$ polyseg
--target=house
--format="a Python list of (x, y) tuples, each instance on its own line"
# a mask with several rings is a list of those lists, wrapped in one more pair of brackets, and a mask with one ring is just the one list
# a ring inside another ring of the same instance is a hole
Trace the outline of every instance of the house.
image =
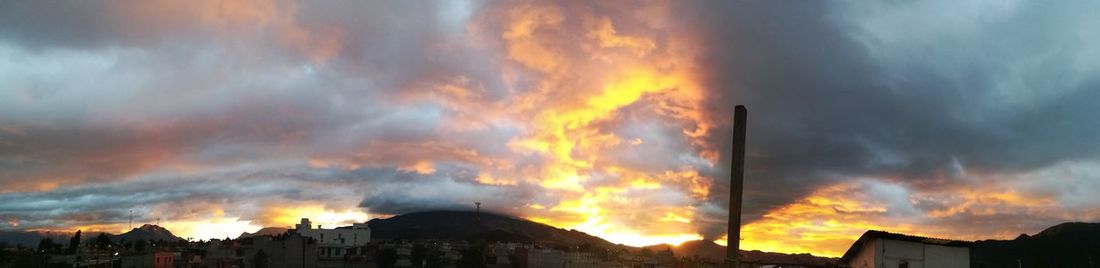
[(861, 268), (970, 268), (970, 250), (972, 242), (931, 238), (872, 230), (868, 230), (846, 251), (840, 261), (842, 267)]
[(371, 231), (369, 227), (366, 223), (356, 223), (349, 227), (331, 229), (313, 228), (311, 223), (308, 218), (302, 218), (300, 224), (297, 224), (295, 230), (299, 235), (315, 239), (319, 245), (320, 258), (338, 259), (342, 259), (347, 255), (358, 255), (362, 254), (360, 248), (366, 245), (370, 242)]
[(314, 268), (321, 267), (319, 260), (319, 246), (315, 239), (303, 236), (292, 232), (277, 236), (266, 236), (252, 237), (241, 239), (241, 247), (235, 252), (239, 252), (241, 267), (293, 267)]
[(176, 252), (162, 251), (156, 251), (140, 254), (124, 255), (120, 257), (120, 261), (118, 267), (127, 268), (169, 268), (174, 267), (175, 256)]

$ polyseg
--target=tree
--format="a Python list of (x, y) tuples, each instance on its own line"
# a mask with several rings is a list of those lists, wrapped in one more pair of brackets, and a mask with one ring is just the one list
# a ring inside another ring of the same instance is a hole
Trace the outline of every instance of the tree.
[(382, 248), (377, 251), (375, 257), (375, 263), (381, 268), (390, 268), (394, 267), (398, 257), (396, 249), (392, 248)]
[(66, 251), (66, 254), (74, 254), (79, 246), (81, 241), (81, 230), (78, 230), (70, 240), (70, 242)]
[(94, 243), (95, 247), (100, 250), (105, 250), (110, 247), (112, 242), (106, 233), (101, 233), (95, 238)]
[(47, 254), (54, 253), (58, 250), (55, 250), (61, 246), (53, 242), (52, 238), (44, 238), (39, 242), (38, 247), (38, 252), (40, 253)]

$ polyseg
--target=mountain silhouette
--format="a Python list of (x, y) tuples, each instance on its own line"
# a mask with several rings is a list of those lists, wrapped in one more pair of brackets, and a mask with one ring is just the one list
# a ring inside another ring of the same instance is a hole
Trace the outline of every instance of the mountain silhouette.
[(976, 241), (972, 251), (972, 267), (978, 268), (1023, 267), (1095, 267), (1100, 266), (1100, 223), (1089, 223), (1074, 222), (1055, 225), (1031, 236), (1023, 234), (1012, 240), (992, 240)]
[(493, 213), (466, 211), (430, 211), (404, 214), (385, 219), (371, 219), (368, 223), (372, 231), (372, 240), (379, 239), (445, 240), (454, 241), (471, 241), (537, 243), (548, 246), (571, 247), (586, 245), (609, 248), (621, 246), (576, 230), (567, 230), (518, 218)]
[(237, 239), (260, 236), (277, 236), (286, 233), (288, 230), (288, 228), (278, 227), (265, 227), (253, 233), (245, 232), (238, 236)]
[(111, 235), (112, 241), (118, 242), (123, 241), (135, 241), (139, 240), (154, 241), (176, 241), (185, 240), (174, 235), (168, 230), (159, 226), (150, 224), (146, 224), (138, 228), (135, 228), (125, 233), (118, 235)]

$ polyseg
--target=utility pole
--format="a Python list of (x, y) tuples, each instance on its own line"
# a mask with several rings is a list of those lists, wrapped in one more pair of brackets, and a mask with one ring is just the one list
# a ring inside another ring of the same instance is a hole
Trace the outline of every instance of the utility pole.
[(477, 206), (476, 213), (476, 218), (479, 223), (480, 221), (480, 208), (481, 202), (475, 202), (476, 208)]
[(730, 268), (736, 268), (739, 264), (739, 250), (741, 221), (742, 199), (744, 172), (744, 162), (746, 131), (747, 109), (742, 105), (737, 105), (734, 110), (733, 145), (731, 159), (731, 174), (730, 187), (729, 214), (727, 233), (726, 266)]

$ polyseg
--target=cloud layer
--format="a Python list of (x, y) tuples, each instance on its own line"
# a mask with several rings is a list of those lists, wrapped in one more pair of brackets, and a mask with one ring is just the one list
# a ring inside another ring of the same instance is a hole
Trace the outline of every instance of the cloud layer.
[(745, 103), (750, 111), (744, 245), (750, 248), (837, 255), (864, 229), (873, 228), (966, 239), (1012, 236), (1066, 220), (1097, 221), (1099, 200), (1083, 193), (1100, 189), (1094, 177), (1100, 144), (1100, 120), (1090, 114), (1100, 95), (1100, 50), (1089, 26), (1098, 22), (1076, 3), (979, 2), (964, 4), (941, 1), (914, 3), (615, 3), (477, 2), (326, 3), (258, 0), (253, 1), (0, 3), (0, 218), (12, 229), (124, 228), (131, 209), (143, 223), (159, 218), (196, 237), (210, 238), (270, 225), (289, 225), (300, 217), (324, 218), (329, 225), (425, 209), (468, 209), (478, 200), (484, 207), (634, 245), (725, 237), (730, 107)]

